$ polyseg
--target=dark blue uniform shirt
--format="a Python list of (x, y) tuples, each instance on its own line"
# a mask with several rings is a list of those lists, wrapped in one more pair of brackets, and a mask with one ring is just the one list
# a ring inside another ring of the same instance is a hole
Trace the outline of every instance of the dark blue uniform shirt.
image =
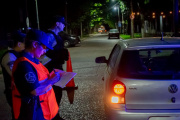
[[(30, 92), (36, 89), (36, 88), (40, 86), (38, 79), (37, 73), (35, 68), (28, 62), (27, 61), (23, 61), (19, 63), (14, 73), (14, 80), (17, 88), (21, 95), (22, 96), (26, 96), (30, 95)], [(31, 61), (37, 64), (39, 64), (39, 60), (35, 58), (32, 58), (28, 53), (24, 52), (23, 52), (21, 56), (23, 56), (27, 58)]]
[[(20, 114), (18, 120), (45, 120), (43, 116), (42, 109), (40, 105), (39, 96), (33, 96), (29, 93), (34, 90), (38, 87), (40, 86), (38, 79), (37, 72), (35, 68), (30, 63), (26, 61), (21, 61), (23, 62), (19, 62), (17, 67), (13, 75), (14, 75), (14, 81), (19, 92), (20, 92), (21, 96), (21, 105)], [(37, 64), (39, 64), (39, 60), (35, 58), (32, 58), (28, 53), (24, 52), (23, 51), (21, 56), (28, 58), (31, 61)], [(43, 102), (42, 100), (41, 102)]]

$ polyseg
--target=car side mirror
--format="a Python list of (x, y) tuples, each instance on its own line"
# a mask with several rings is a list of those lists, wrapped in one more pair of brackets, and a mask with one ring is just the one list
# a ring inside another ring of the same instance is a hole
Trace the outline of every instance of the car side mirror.
[(105, 56), (100, 56), (102, 57), (97, 57), (95, 60), (96, 63), (108, 63), (108, 61)]

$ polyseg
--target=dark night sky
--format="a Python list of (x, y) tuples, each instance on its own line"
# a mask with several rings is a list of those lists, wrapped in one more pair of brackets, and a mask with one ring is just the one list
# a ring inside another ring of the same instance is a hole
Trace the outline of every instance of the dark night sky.
[[(0, 5), (1, 15), (2, 20), (1, 25), (5, 28), (3, 29), (9, 28), (12, 26), (18, 27), (19, 26), (24, 26), (25, 23), (23, 23), (25, 15), (26, 14), (28, 14), (30, 20), (33, 28), (37, 26), (35, 22), (37, 22), (36, 21), (35, 0), (17, 0), (19, 1), (13, 0), (3, 0)], [(65, 1), (67, 1), (68, 18), (76, 16), (76, 12), (78, 12), (80, 11), (80, 7), (78, 6), (82, 6), (84, 2), (85, 4), (93, 0), (38, 0), (36, 1), (38, 1), (39, 19), (39, 20), (43, 26), (49, 25), (48, 24), (48, 22), (51, 16), (56, 15), (56, 14), (65, 16)], [(168, 11), (172, 10), (173, 6), (172, 0), (150, 0), (150, 4), (147, 6), (144, 7), (148, 9), (146, 10), (159, 11)], [(138, 9), (137, 8), (137, 3), (135, 3), (135, 0), (133, 2), (134, 10)], [(26, 5), (25, 1), (27, 1), (27, 7), (29, 12), (27, 13), (25, 13), (25, 9)], [(19, 13), (19, 11), (18, 7), (22, 7), (20, 8), (24, 10), (23, 11), (22, 13)], [(95, 1), (100, 1), (98, 0), (94, 0)], [(106, 1), (104, 0), (99, 0), (102, 1)], [(20, 24), (18, 24), (19, 22), (20, 20)], [(139, 0), (142, 1), (144, 0)], [(24, 14), (24, 18), (23, 16)]]

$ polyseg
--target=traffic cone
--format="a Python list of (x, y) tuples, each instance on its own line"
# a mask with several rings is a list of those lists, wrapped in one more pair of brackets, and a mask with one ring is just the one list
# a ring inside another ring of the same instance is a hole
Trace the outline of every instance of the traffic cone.
[[(71, 60), (70, 53), (67, 54), (69, 54), (69, 58), (68, 61), (66, 61), (67, 66), (66, 71), (69, 72), (73, 72), (72, 67)], [(75, 85), (74, 78), (72, 78), (66, 85), (66, 87), (75, 87)]]
[[(73, 104), (74, 98), (74, 94), (76, 89), (77, 91), (78, 87), (75, 87), (75, 85), (74, 78), (73, 78), (66, 84), (66, 88), (64, 88), (67, 92), (69, 102), (71, 103), (69, 104)], [(68, 61), (66, 61), (67, 66), (66, 71), (69, 72), (73, 72), (71, 61), (70, 53), (68, 51), (69, 57)]]

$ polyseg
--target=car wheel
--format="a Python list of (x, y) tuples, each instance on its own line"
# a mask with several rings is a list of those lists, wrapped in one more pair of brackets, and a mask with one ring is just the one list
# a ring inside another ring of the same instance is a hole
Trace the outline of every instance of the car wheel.
[(67, 40), (65, 40), (64, 43), (64, 47), (69, 47), (70, 46), (70, 42)]

